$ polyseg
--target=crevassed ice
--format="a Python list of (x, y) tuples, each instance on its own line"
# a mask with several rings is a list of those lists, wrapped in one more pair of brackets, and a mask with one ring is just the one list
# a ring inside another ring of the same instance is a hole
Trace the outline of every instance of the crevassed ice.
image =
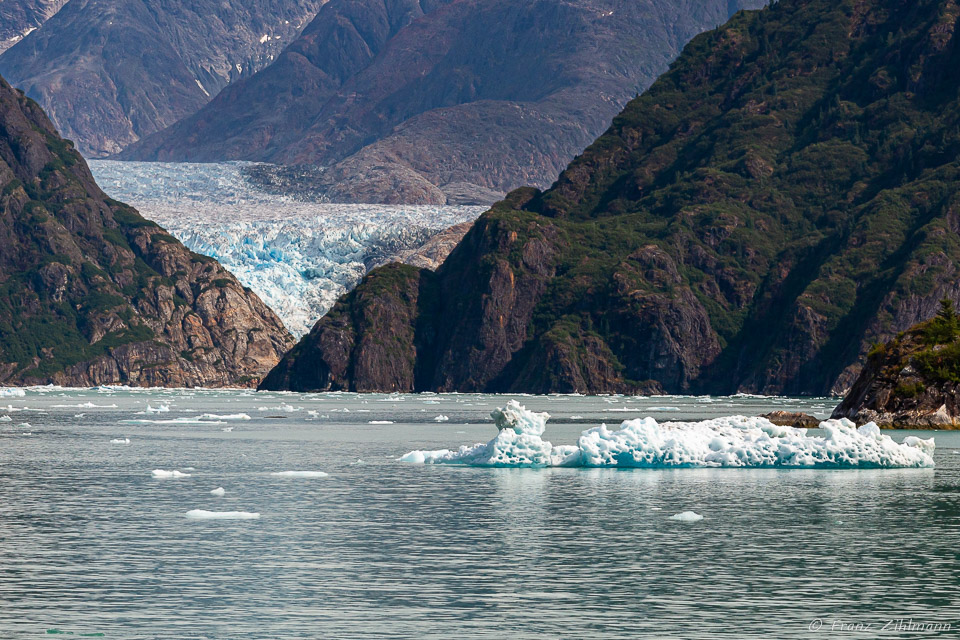
[(662, 424), (650, 417), (624, 421), (616, 431), (604, 425), (584, 431), (576, 444), (555, 446), (541, 438), (549, 414), (530, 412), (514, 400), (491, 414), (499, 429), (497, 437), (487, 443), (461, 447), (457, 450), (413, 451), (401, 457), (402, 462), (510, 467), (615, 467), (638, 468), (705, 467), (868, 468), (933, 467), (934, 440), (909, 437), (901, 444), (886, 435), (872, 422), (859, 428), (847, 420), (826, 420), (819, 425), (826, 433), (821, 436), (808, 435), (808, 430), (774, 425), (764, 418), (734, 416), (696, 422), (666, 422)]
[(369, 269), (399, 251), (418, 247), (438, 232), (456, 224), (476, 219), (487, 207), (461, 206), (357, 205), (316, 202), (268, 193), (252, 185), (242, 172), (248, 163), (167, 163), (90, 160), (89, 165), (98, 183), (108, 194), (137, 208), (144, 216), (160, 224), (193, 251), (215, 258), (275, 311), (291, 332), (299, 337), (306, 333), (342, 294), (356, 286)]

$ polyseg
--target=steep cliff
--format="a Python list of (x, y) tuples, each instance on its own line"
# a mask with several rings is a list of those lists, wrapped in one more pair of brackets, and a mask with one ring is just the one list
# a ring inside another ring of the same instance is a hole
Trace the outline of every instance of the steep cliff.
[[(616, 117), (611, 128), (570, 165), (549, 191), (518, 190), (483, 216), (432, 279), (426, 296), (422, 284), (412, 326), (384, 327), (382, 341), (395, 331), (415, 331), (414, 389), (614, 391), (652, 379), (669, 391), (816, 393), (843, 392), (854, 382), (869, 346), (934, 315), (940, 298), (960, 299), (960, 38), (956, 35), (960, 9), (954, 0), (782, 0), (765, 10), (738, 14), (723, 27), (695, 38), (667, 73)], [(341, 322), (362, 315), (367, 299), (344, 299)], [(312, 341), (332, 320), (324, 318), (295, 353), (326, 350)], [(370, 385), (347, 365), (346, 386)]]
[(95, 183), (83, 159), (70, 142), (60, 138), (38, 105), (0, 79), (0, 214), (0, 384), (55, 384), (82, 386), (112, 383), (153, 386), (215, 386), (255, 384), (294, 342), (274, 313), (214, 260), (192, 253), (157, 225), (142, 218), (134, 209), (108, 198)]
[(331, 200), (394, 203), (490, 203), (512, 188), (529, 184), (545, 188), (580, 150), (599, 135), (630, 97), (650, 84), (693, 35), (724, 22), (734, 10), (763, 6), (765, 0), (533, 0), (331, 0), (277, 61), (252, 78), (230, 87), (197, 114), (129, 148), (120, 157), (127, 159), (201, 161), (240, 159), (325, 166), (316, 183)]
[[(0, 74), (41, 104), (62, 134), (73, 141), (87, 158), (114, 154), (136, 140), (195, 112), (229, 83), (250, 75), (270, 63), (313, 17), (325, 0), (71, 0), (62, 9), (0, 56)], [(12, 0), (12, 5), (23, 4), (25, 0)]]
[(960, 428), (960, 325), (951, 301), (943, 300), (941, 312), (932, 320), (922, 323), (899, 335), (892, 341), (876, 345), (869, 353), (866, 366), (848, 394), (834, 412), (832, 418), (848, 418), (861, 424), (872, 421), (883, 427), (954, 429)]
[(56, 13), (65, 4), (67, 0), (6, 0), (0, 4), (0, 54), (8, 49), (41, 26), (48, 19)]

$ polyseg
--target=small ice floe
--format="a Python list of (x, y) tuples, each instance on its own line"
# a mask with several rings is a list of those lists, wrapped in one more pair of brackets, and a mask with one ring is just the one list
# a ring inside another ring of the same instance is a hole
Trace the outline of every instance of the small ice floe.
[(185, 514), (187, 518), (194, 519), (208, 519), (231, 520), (238, 520), (259, 519), (261, 514), (256, 512), (234, 511), (227, 511), (221, 512), (198, 509), (194, 509)]
[(26, 396), (25, 390), (18, 388), (8, 388), (0, 388), (0, 397), (5, 398), (17, 397), (17, 398)]
[(369, 423), (367, 424), (376, 425), (385, 425), (394, 424), (394, 422), (393, 421), (385, 420), (372, 420), (367, 422)]
[(150, 414), (161, 413), (165, 413), (170, 411), (169, 405), (160, 405), (155, 408), (148, 404), (145, 410), (145, 413)]
[(130, 439), (128, 438), (117, 438), (115, 439), (111, 439), (110, 442), (112, 444), (130, 444)]
[(680, 411), (680, 407), (670, 406), (656, 406), (647, 408), (648, 411), (669, 412)]
[(21, 423), (17, 425), (17, 428), (23, 429), (27, 429), (32, 428), (32, 424), (24, 422), (26, 423)]
[(247, 413), (227, 414), (215, 414), (207, 413), (202, 415), (198, 418), (205, 420), (223, 420), (227, 421), (246, 420), (251, 420), (251, 417)]
[(225, 489), (221, 487), (219, 487), (212, 490), (211, 489), (210, 494), (214, 496), (221, 497), (225, 495)]
[(438, 423), (443, 422), (449, 421), (449, 417), (441, 414), (441, 415), (436, 416), (433, 420)]
[(228, 433), (233, 431), (234, 427), (232, 426), (227, 426), (229, 427), (224, 427), (220, 430), (223, 432), (227, 432)]
[(136, 419), (120, 420), (119, 424), (170, 424), (193, 425), (220, 425), (226, 423), (223, 421), (215, 421), (197, 418), (183, 417), (163, 420), (143, 419)]
[(696, 522), (702, 520), (703, 516), (696, 513), (692, 511), (683, 511), (685, 512), (678, 513), (670, 517), (669, 519), (684, 522)]
[(569, 417), (573, 420), (578, 420), (583, 419), (583, 416), (579, 415), (574, 415)]
[(91, 402), (85, 402), (87, 403), (72, 404), (52, 405), (53, 408), (74, 408), (91, 409), (114, 408), (118, 408), (118, 405), (114, 404), (104, 405), (98, 405)]
[(184, 473), (178, 470), (170, 470), (156, 469), (151, 472), (153, 478), (177, 478), (190, 477), (190, 474)]
[(8, 415), (2, 415), (4, 416), (0, 416), (0, 422), (12, 422), (12, 418)]
[(364, 460), (360, 459), (359, 459), (355, 462), (350, 464), (353, 465), (363, 465), (365, 464)]
[(74, 415), (74, 418), (81, 418), (85, 417), (85, 413), (79, 413)]
[(20, 434), (23, 436), (31, 436), (33, 435), (32, 432), (24, 432)]
[(278, 477), (305, 478), (319, 478), (326, 477), (330, 474), (320, 471), (303, 471), (287, 470), (289, 471), (273, 472), (270, 475)]

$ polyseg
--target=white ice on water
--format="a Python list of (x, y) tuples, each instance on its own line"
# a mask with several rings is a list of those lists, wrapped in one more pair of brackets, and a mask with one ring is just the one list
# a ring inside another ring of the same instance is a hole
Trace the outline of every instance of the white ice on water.
[(219, 487), (212, 490), (211, 489), (210, 494), (214, 496), (221, 497), (225, 495), (225, 489), (221, 487)]
[(297, 471), (292, 470), (288, 471), (274, 472), (269, 475), (279, 477), (306, 478), (319, 478), (326, 477), (330, 474), (320, 471)]
[(111, 439), (110, 442), (112, 444), (130, 444), (130, 439), (128, 438), (118, 438), (116, 439)]
[(213, 414), (207, 413), (200, 416), (200, 419), (209, 420), (224, 420), (228, 421), (235, 420), (251, 420), (251, 417), (247, 413), (229, 414)]
[(703, 516), (692, 511), (686, 511), (673, 515), (669, 519), (684, 522), (695, 522), (703, 520)]
[(12, 388), (0, 388), (0, 398), (6, 398), (17, 397), (15, 398), (25, 397), (26, 393), (23, 389), (14, 387)]
[(582, 432), (576, 445), (553, 445), (541, 438), (550, 415), (528, 411), (516, 401), (509, 401), (506, 406), (491, 413), (500, 433), (490, 442), (461, 447), (457, 450), (413, 451), (401, 457), (402, 462), (508, 467), (615, 467), (638, 468), (717, 467), (856, 468), (912, 468), (933, 466), (934, 440), (909, 437), (900, 445), (872, 423), (857, 428), (850, 420), (826, 420), (819, 425), (826, 433), (821, 436), (808, 435), (808, 429), (775, 426), (765, 418), (734, 416), (695, 422), (658, 422), (650, 417), (624, 421), (618, 430), (610, 430), (605, 424)]
[(108, 194), (139, 209), (144, 216), (159, 223), (192, 250), (215, 258), (277, 313), (291, 332), (298, 336), (305, 334), (342, 294), (354, 287), (371, 267), (402, 250), (418, 247), (434, 234), (453, 225), (476, 219), (486, 207), (386, 205), (350, 205), (308, 201), (303, 198), (269, 193), (256, 187), (245, 177), (246, 163), (168, 163), (95, 160), (88, 162), (98, 183)]
[(190, 474), (182, 472), (178, 470), (170, 470), (156, 469), (151, 472), (154, 478), (179, 478), (190, 477)]
[(227, 511), (221, 512), (198, 509), (194, 509), (185, 514), (187, 518), (194, 519), (208, 519), (235, 520), (260, 519), (260, 513), (255, 512), (235, 511)]

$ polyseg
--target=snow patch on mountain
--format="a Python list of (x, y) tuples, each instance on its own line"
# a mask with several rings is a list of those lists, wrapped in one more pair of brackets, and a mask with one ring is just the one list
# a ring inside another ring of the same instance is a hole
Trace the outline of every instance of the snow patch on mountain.
[(371, 268), (386, 262), (401, 251), (418, 248), (437, 233), (453, 225), (476, 219), (486, 207), (466, 206), (363, 205), (326, 203), (293, 196), (265, 192), (252, 184), (243, 171), (252, 163), (161, 163), (90, 160), (90, 166), (99, 185), (109, 196), (136, 207), (144, 216), (157, 222), (192, 250), (215, 258), (275, 311), (294, 335), (303, 336), (340, 296), (354, 287)]

